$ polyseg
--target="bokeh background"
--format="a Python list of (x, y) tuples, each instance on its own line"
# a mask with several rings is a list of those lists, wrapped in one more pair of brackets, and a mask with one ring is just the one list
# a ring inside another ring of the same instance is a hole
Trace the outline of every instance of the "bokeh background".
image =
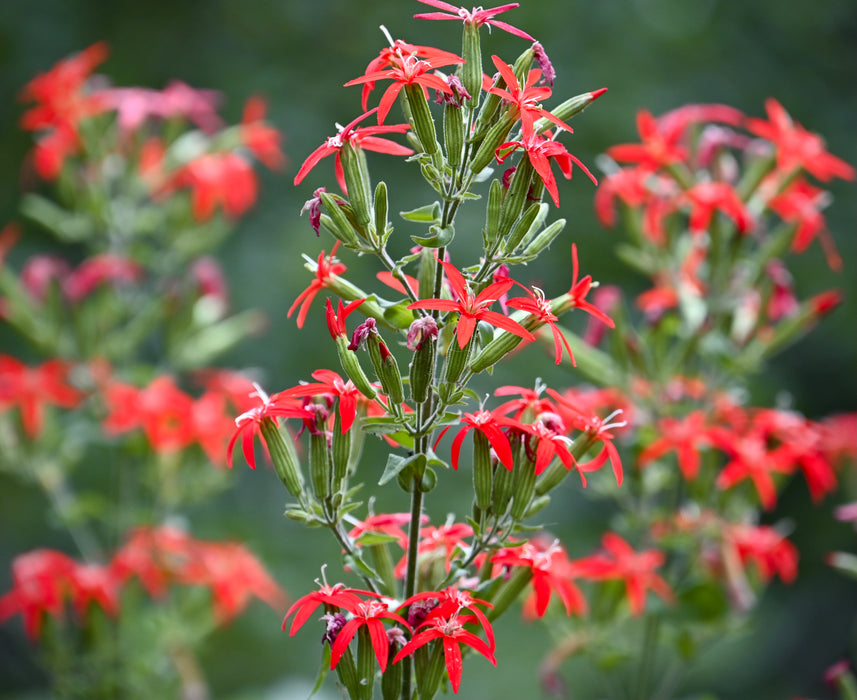
[[(270, 121), (284, 132), (290, 167), (284, 175), (264, 174), (261, 201), (222, 249), (235, 309), (258, 307), (268, 314), (269, 328), (222, 360), (226, 367), (261, 367), (270, 389), (289, 386), (336, 357), (316, 342), (325, 327), (318, 305), (301, 333), (284, 315), (309, 278), (299, 254), (315, 256), (331, 242), (316, 239), (300, 209), (315, 187), (332, 182), (332, 169), (325, 163), (297, 189), (290, 182), (306, 154), (359, 113), (359, 89), (340, 86), (358, 75), (383, 45), (382, 23), (399, 39), (459, 51), (460, 27), (454, 22), (422, 22), (411, 18), (425, 7), (405, 0), (0, 0), (0, 224), (15, 218), (21, 190), (21, 163), (30, 147), (29, 137), (17, 129), (19, 89), (32, 77), (65, 56), (102, 39), (111, 44), (111, 57), (101, 69), (119, 84), (160, 88), (173, 79), (221, 91), (226, 120), (239, 121), (243, 102), (254, 93), (267, 97)], [(542, 41), (557, 70), (555, 100), (607, 85), (609, 92), (576, 120), (567, 147), (589, 165), (611, 144), (635, 140), (635, 111), (643, 107), (657, 114), (689, 102), (724, 102), (755, 116), (764, 116), (763, 100), (774, 95), (800, 124), (825, 136), (830, 151), (854, 164), (857, 105), (857, 7), (852, 0), (785, 2), (781, 0), (523, 0), (523, 6), (503, 17)], [(831, 697), (820, 679), (827, 666), (856, 652), (857, 588), (826, 568), (823, 559), (828, 549), (853, 549), (854, 533), (831, 519), (833, 499), (814, 509), (802, 484), (793, 486), (767, 521), (791, 518), (802, 555), (800, 580), (790, 588), (773, 584), (747, 631), (716, 646), (688, 680), (688, 691), (713, 691), (726, 700)], [(789, 404), (813, 417), (857, 409), (857, 236), (857, 191), (852, 183), (835, 183), (827, 221), (845, 262), (844, 273), (830, 273), (817, 244), (792, 267), (801, 297), (836, 286), (845, 293), (845, 303), (807, 339), (789, 349), (753, 385), (754, 402)], [(337, 548), (321, 532), (308, 532), (282, 517), (283, 495), (263, 471), (236, 469), (234, 489), (192, 514), (196, 537), (244, 539), (294, 598), (311, 589), (321, 561), (337, 559)], [(259, 603), (201, 650), (215, 697), (308, 697), (321, 650), (306, 637), (290, 640), (279, 630), (279, 617)], [(604, 282), (639, 291), (645, 285), (612, 254), (621, 233), (601, 230), (593, 215), (591, 182), (580, 176), (561, 185), (562, 215), (570, 221), (562, 240), (526, 272), (548, 290), (564, 289), (570, 275), (570, 241), (579, 243), (583, 271)], [(541, 628), (505, 618), (498, 626), (497, 671), (481, 660), (468, 663), (465, 679), (468, 698), (537, 698), (536, 671), (551, 637)], [(47, 521), (41, 495), (8, 482), (0, 493), (0, 592), (9, 588), (9, 563), (14, 555), (38, 546), (72, 547)], [(45, 680), (18, 623), (0, 626), (0, 698), (43, 698)], [(609, 514), (576, 496), (567, 484), (544, 517), (576, 557), (593, 548)], [(406, 165), (382, 156), (370, 161), (375, 173), (385, 168), (394, 212), (422, 204), (421, 180)], [(469, 506), (453, 488), (428, 502), (434, 521)], [(580, 697), (597, 697), (592, 672), (577, 664), (566, 668), (567, 681)], [(525, 48), (521, 40), (497, 31), (482, 46), (510, 61)], [(516, 383), (532, 383), (533, 354), (501, 378)], [(18, 253), (45, 249), (52, 242), (31, 226)], [(575, 380), (545, 362), (543, 376), (558, 386)], [(367, 281), (375, 272), (352, 258), (348, 269)], [(404, 494), (393, 494), (378, 508), (405, 509)], [(18, 347), (13, 338), (0, 332), (4, 353)], [(337, 697), (331, 688), (316, 697)]]

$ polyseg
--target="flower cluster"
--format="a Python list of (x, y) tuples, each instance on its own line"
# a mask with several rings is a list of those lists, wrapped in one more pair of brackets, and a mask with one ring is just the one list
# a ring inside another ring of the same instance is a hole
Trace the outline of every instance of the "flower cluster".
[(215, 617), (219, 623), (226, 623), (242, 611), (252, 597), (258, 597), (275, 609), (284, 607), (285, 595), (255, 556), (241, 544), (232, 542), (208, 542), (194, 539), (183, 531), (168, 527), (135, 529), (107, 564), (81, 563), (60, 552), (52, 550), (38, 550), (15, 557), (12, 569), (13, 589), (0, 598), (0, 622), (15, 614), (22, 615), (27, 634), (33, 639), (39, 639), (45, 614), (57, 619), (63, 615), (67, 601), (71, 604), (81, 624), (86, 622), (91, 604), (95, 604), (113, 618), (120, 613), (122, 588), (134, 576), (153, 598), (162, 598), (170, 585), (202, 586), (211, 589)]

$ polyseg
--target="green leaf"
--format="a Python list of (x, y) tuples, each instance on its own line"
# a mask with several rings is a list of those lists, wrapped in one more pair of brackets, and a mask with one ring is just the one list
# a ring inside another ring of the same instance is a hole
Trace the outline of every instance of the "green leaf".
[(315, 695), (320, 689), (330, 667), (331, 657), (331, 648), (330, 644), (323, 644), (322, 657), (318, 676), (308, 699)]
[(426, 457), (422, 454), (411, 455), (407, 457), (403, 457), (399, 455), (389, 454), (385, 468), (378, 485), (383, 485), (397, 476), (401, 472), (408, 467), (412, 465), (425, 466)]
[(411, 221), (427, 223), (440, 223), (441, 207), (437, 201), (431, 204), (407, 211), (400, 211), (399, 215), (404, 219)]
[(424, 247), (438, 248), (448, 246), (454, 238), (455, 233), (454, 226), (450, 225), (443, 227), (435, 225), (430, 227), (429, 231), (431, 235), (427, 237), (411, 236), (411, 239)]

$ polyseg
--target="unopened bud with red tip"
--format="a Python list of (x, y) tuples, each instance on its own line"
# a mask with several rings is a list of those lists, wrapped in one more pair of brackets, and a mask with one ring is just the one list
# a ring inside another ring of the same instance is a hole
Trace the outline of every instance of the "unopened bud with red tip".
[[(568, 99), (556, 107), (551, 109), (552, 114), (562, 121), (567, 121), (572, 117), (581, 112), (591, 103), (606, 92), (608, 88), (604, 87), (594, 91), (581, 94)], [(540, 134), (553, 127), (553, 123), (549, 119), (541, 118), (535, 122), (534, 127), (535, 132)]]
[(345, 322), (348, 315), (366, 300), (359, 299), (350, 303), (343, 308), (342, 300), (338, 300), (338, 311), (334, 312), (332, 304), (329, 297), (326, 301), (327, 324), (331, 334), (336, 343), (337, 351), (343, 369), (359, 391), (369, 399), (374, 399), (377, 394), (375, 389), (363, 371), (356, 355), (349, 347)]
[(409, 328), (407, 336), (407, 347), (415, 352), (413, 359), (410, 365), (410, 391), (413, 400), (418, 403), (424, 402), (429, 397), (429, 389), (434, 379), (435, 372), (438, 329), (437, 323), (433, 317), (425, 316), (414, 321)]

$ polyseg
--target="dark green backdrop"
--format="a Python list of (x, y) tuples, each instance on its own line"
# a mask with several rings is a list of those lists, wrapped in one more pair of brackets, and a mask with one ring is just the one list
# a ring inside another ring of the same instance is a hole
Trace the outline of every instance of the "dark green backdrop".
[[(329, 241), (318, 241), (298, 211), (314, 187), (333, 181), (327, 163), (296, 189), (290, 180), (307, 154), (359, 111), (359, 89), (339, 87), (360, 73), (384, 43), (378, 24), (407, 41), (458, 50), (459, 26), (452, 22), (419, 22), (410, 16), (426, 8), (409, 0), (113, 0), (0, 0), (0, 225), (15, 216), (20, 189), (18, 169), (31, 141), (15, 127), (22, 110), (16, 95), (27, 80), (62, 57), (103, 38), (111, 44), (111, 57), (102, 69), (120, 85), (163, 87), (171, 78), (223, 92), (226, 118), (238, 121), (244, 99), (257, 92), (268, 97), (271, 121), (284, 132), (291, 165), (285, 176), (265, 175), (261, 201), (222, 251), (237, 308), (260, 307), (270, 316), (270, 329), (226, 358), (225, 365), (264, 367), (270, 389), (291, 385), (322, 364), (315, 339), (324, 326), (318, 308), (300, 334), (284, 312), (308, 280), (299, 253), (317, 254)], [(656, 114), (689, 102), (724, 102), (761, 117), (765, 98), (775, 95), (798, 122), (824, 135), (831, 151), (854, 164), (857, 108), (857, 8), (852, 0), (791, 1), (771, 0), (523, 0), (525, 6), (503, 17), (541, 40), (558, 70), (555, 94), (560, 98), (607, 85), (610, 91), (577, 120), (567, 147), (588, 164), (609, 145), (635, 139), (634, 111), (645, 107)], [(733, 699), (825, 695), (818, 679), (826, 666), (852, 650), (857, 591), (826, 568), (822, 557), (829, 548), (853, 548), (853, 533), (830, 520), (830, 503), (811, 509), (802, 483), (788, 490), (775, 517), (793, 517), (799, 526), (795, 538), (803, 553), (801, 580), (791, 588), (772, 587), (752, 634), (717, 651), (697, 684)], [(817, 247), (796, 265), (795, 274), (801, 296), (835, 286), (845, 291), (846, 303), (810, 338), (789, 350), (754, 389), (758, 403), (792, 395), (794, 406), (814, 417), (857, 408), (856, 242), (857, 203), (854, 184), (835, 183), (828, 223), (846, 264), (842, 275), (830, 274)], [(283, 497), (264, 474), (241, 469), (236, 488), (196, 515), (194, 534), (247, 539), (295, 597), (310, 589), (322, 557), (335, 558), (337, 550), (326, 539), (281, 518)], [(307, 697), (290, 683), (308, 682), (315, 670), (319, 649), (279, 633), (279, 620), (260, 604), (204, 649), (203, 657), (218, 697), (261, 691), (282, 682), (283, 697)], [(566, 241), (527, 271), (549, 289), (560, 289), (570, 274), (568, 242), (578, 241), (584, 271), (606, 283), (641, 288), (611, 253), (619, 233), (601, 231), (592, 213), (592, 185), (581, 176), (562, 184), (562, 215), (569, 219)], [(466, 688), (483, 690), (470, 698), (534, 698), (535, 670), (548, 642), (543, 630), (507, 620), (498, 629), (498, 671), (479, 661), (468, 664)], [(8, 589), (10, 557), (32, 547), (67, 544), (43, 523), (44, 505), (37, 493), (4, 483), (0, 492), (0, 592)], [(40, 685), (39, 674), (18, 624), (0, 626), (0, 689), (17, 698)], [(565, 506), (555, 506), (548, 516), (575, 556), (594, 546), (604, 515), (571, 497)], [(388, 167), (394, 210), (421, 204), (416, 174), (390, 159), (374, 167)], [(498, 31), (482, 45), (510, 60), (524, 48), (520, 40)], [(448, 502), (431, 504), (435, 520), (464, 505), (451, 494)], [(591, 680), (583, 667), (568, 679), (587, 698)], [(48, 244), (30, 228), (18, 254)], [(0, 334), (4, 351), (15, 346), (8, 334)], [(355, 260), (351, 269), (368, 276)]]

